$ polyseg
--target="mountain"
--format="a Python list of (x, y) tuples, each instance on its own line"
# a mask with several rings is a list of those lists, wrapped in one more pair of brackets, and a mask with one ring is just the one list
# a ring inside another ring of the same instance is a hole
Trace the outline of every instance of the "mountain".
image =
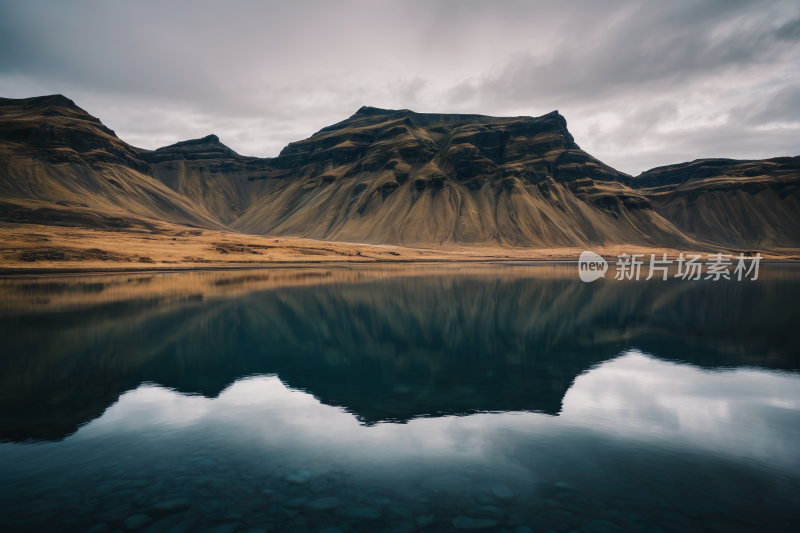
[(262, 197), (230, 226), (246, 233), (301, 236), (316, 239), (389, 244), (465, 244), (484, 243), (535, 247), (599, 245), (610, 242), (685, 247), (691, 242), (669, 222), (654, 212), (647, 198), (627, 185), (632, 179), (583, 152), (568, 131), (565, 120), (557, 111), (540, 117), (497, 118), (478, 115), (425, 114), (363, 107), (347, 120), (321, 130), (308, 139), (288, 145), (270, 164), (274, 170), (262, 178), (268, 183)]
[(60, 95), (22, 99), (0, 99), (0, 221), (15, 223), (36, 223), (99, 228), (149, 228), (161, 221), (203, 228), (224, 229), (224, 225), (218, 221), (205, 209), (196, 205), (154, 178), (151, 165), (142, 159), (142, 151), (120, 140), (115, 133), (70, 100)]
[(568, 130), (565, 118), (555, 111), (540, 117), (491, 117), (479, 115), (422, 113), (363, 107), (347, 119), (288, 146), (274, 159), (239, 155), (212, 135), (153, 150), (138, 149), (119, 139), (115, 133), (63, 95), (0, 100), (0, 222), (49, 224), (110, 229), (151, 229), (161, 223), (262, 235), (301, 237), (331, 241), (418, 246), (479, 245), (545, 248), (586, 248), (621, 244), (679, 249), (800, 250), (800, 156), (761, 160), (706, 159), (651, 169), (635, 177), (619, 172), (581, 150)]
[(632, 181), (651, 202), (655, 211), (686, 233), (699, 240), (716, 243), (724, 246), (766, 249), (795, 248), (800, 244), (800, 157), (781, 157), (765, 160), (701, 159), (687, 163), (650, 169)]
[(173, 190), (197, 204), (203, 206), (218, 220), (224, 224), (231, 224), (265, 192), (267, 183), (264, 178), (269, 177), (272, 170), (269, 159), (241, 156), (220, 142), (218, 137), (213, 134), (200, 139), (184, 141), (149, 152), (142, 153), (142, 159), (151, 164), (154, 176)]

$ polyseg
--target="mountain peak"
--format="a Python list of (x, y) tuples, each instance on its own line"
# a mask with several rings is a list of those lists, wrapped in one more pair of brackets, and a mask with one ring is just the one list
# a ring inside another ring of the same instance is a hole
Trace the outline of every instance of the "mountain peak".
[(99, 119), (89, 114), (87, 111), (76, 105), (74, 101), (60, 94), (49, 95), (26, 98), (22, 99), (4, 98), (0, 98), (0, 108), (15, 108), (19, 111), (27, 115), (46, 116), (62, 116), (90, 121), (100, 123)]
[(362, 106), (352, 117), (361, 116), (386, 116), (395, 114), (401, 112), (409, 112), (409, 110), (395, 110), (385, 109), (368, 106)]
[(22, 108), (27, 109), (42, 109), (50, 107), (58, 107), (68, 109), (79, 112), (88, 114), (85, 110), (76, 105), (74, 101), (60, 94), (55, 94), (51, 95), (48, 95), (18, 100), (22, 105)]
[(214, 134), (210, 134), (201, 138), (182, 141), (163, 147), (157, 149), (157, 151), (170, 150), (180, 148), (187, 148), (205, 145), (218, 145), (225, 146), (220, 140), (218, 136)]
[(145, 160), (151, 163), (157, 163), (176, 160), (203, 160), (225, 158), (236, 158), (240, 157), (237, 153), (222, 143), (217, 135), (213, 134), (209, 134), (201, 138), (185, 140), (166, 146), (157, 149), (144, 155)]

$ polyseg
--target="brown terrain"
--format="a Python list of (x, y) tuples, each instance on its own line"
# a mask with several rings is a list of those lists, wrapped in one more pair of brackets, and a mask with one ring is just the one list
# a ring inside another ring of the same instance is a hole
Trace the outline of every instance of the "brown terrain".
[(586, 248), (611, 258), (620, 253), (759, 252), (768, 259), (800, 259), (800, 156), (750, 161), (711, 159), (652, 169), (635, 178), (617, 171), (582, 151), (567, 130), (566, 121), (557, 111), (540, 117), (495, 118), (477, 115), (426, 114), (364, 107), (350, 118), (286, 147), (276, 159), (240, 156), (211, 135), (151, 151), (132, 147), (65, 96), (0, 100), (0, 267), (9, 272), (56, 270), (109, 270), (244, 267), (278, 263), (575, 259)]

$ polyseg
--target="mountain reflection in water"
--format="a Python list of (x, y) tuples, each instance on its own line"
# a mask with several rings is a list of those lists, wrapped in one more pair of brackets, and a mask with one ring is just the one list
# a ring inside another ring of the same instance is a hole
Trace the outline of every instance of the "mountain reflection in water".
[(765, 267), (757, 282), (616, 281), (580, 282), (572, 265), (543, 266), (399, 267), (273, 269), (265, 271), (153, 274), (3, 281), (0, 288), (3, 299), (1, 333), (8, 349), (0, 364), (0, 438), (16, 441), (61, 439), (100, 414), (123, 393), (149, 381), (178, 391), (214, 397), (242, 376), (275, 374), (290, 387), (307, 391), (324, 403), (345, 408), (365, 424), (473, 412), (532, 411), (558, 415), (565, 393), (578, 375), (632, 347), (657, 356), (708, 368), (750, 365), (789, 370), (800, 368), (793, 328), (800, 317), (800, 273), (789, 267)]
[(489, 528), (498, 533), (544, 531), (679, 533), (797, 531), (800, 500), (800, 359), (794, 329), (800, 321), (800, 268), (765, 265), (757, 282), (579, 281), (575, 265), (430, 265), (422, 266), (279, 268), (264, 270), (17, 279), (0, 280), (0, 333), (5, 344), (0, 366), (0, 518), (3, 531), (101, 532), (270, 531), (345, 533)]

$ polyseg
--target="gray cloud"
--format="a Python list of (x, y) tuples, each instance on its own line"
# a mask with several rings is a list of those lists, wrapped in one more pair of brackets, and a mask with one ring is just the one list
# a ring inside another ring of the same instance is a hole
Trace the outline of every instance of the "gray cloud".
[(735, 114), (746, 126), (755, 126), (771, 124), (778, 124), (791, 125), (800, 123), (800, 83), (781, 87), (763, 101), (744, 105), (734, 108)]
[(702, 157), (756, 158), (800, 153), (798, 89), (800, 80), (800, 7), (795, 2), (729, 1), (650, 3), (618, 1), (487, 3), (445, 0), (430, 2), (315, 2), (149, 3), (70, 2), (4, 3), (0, 6), (0, 95), (14, 97), (61, 92), (100, 118), (128, 142), (148, 149), (213, 132), (241, 154), (275, 156), (283, 146), (349, 116), (362, 105), (430, 111), (537, 116), (557, 108), (566, 117), (579, 145), (615, 167), (634, 174), (649, 167)]

